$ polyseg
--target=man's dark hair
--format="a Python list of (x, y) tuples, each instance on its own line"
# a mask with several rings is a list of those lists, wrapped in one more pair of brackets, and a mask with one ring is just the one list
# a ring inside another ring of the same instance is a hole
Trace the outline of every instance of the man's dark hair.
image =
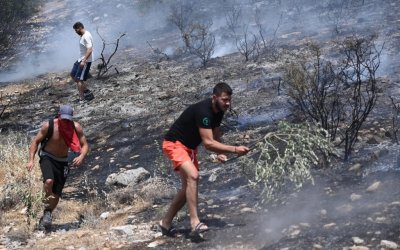
[(85, 28), (84, 27), (84, 26), (81, 22), (77, 22), (73, 25), (73, 29)]
[(224, 82), (219, 82), (221, 83), (216, 84), (213, 90), (213, 94), (218, 96), (222, 94), (223, 93), (225, 93), (229, 95), (232, 95), (233, 92), (231, 88), (228, 84)]

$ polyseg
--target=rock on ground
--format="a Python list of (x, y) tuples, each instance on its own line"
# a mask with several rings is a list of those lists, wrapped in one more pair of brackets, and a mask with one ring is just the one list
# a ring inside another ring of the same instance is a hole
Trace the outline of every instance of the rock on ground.
[(125, 187), (131, 184), (137, 184), (146, 180), (150, 177), (150, 173), (146, 170), (144, 168), (140, 167), (140, 168), (129, 170), (124, 171), (119, 173), (114, 173), (108, 176), (106, 180), (106, 184), (108, 185), (112, 185), (123, 186)]
[(347, 249), (354, 250), (369, 250), (369, 248), (365, 246), (353, 246)]
[(398, 247), (397, 243), (390, 241), (386, 240), (382, 240), (380, 243), (381, 247), (388, 249), (398, 249)]
[(375, 191), (380, 187), (381, 183), (380, 181), (377, 181), (375, 182), (368, 187), (366, 191), (369, 192), (373, 192)]
[(359, 245), (364, 244), (364, 240), (358, 237), (352, 237), (352, 240), (354, 244)]

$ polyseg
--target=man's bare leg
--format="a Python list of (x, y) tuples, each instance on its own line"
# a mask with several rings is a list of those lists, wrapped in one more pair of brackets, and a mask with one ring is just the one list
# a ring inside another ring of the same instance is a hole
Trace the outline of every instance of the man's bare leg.
[[(179, 169), (183, 176), (186, 180), (187, 184), (186, 193), (186, 200), (188, 204), (189, 213), (190, 215), (190, 219), (192, 230), (200, 223), (200, 221), (198, 217), (197, 207), (198, 203), (198, 185), (199, 175), (198, 171), (195, 166), (192, 162), (189, 161), (182, 164)], [(207, 229), (207, 226), (203, 225), (200, 229)]]
[(79, 94), (81, 100), (84, 100), (84, 91), (87, 89), (84, 82), (75, 78), (73, 75), (70, 75), (74, 82), (76, 82)]
[(84, 92), (86, 89), (85, 85), (83, 81), (77, 81), (77, 83), (79, 94), (81, 100), (84, 100)]
[(186, 189), (187, 185), (186, 178), (181, 174), (180, 173), (182, 185), (181, 189), (175, 196), (167, 212), (164, 217), (160, 222), (160, 225), (167, 229), (171, 228), (173, 218), (174, 218), (178, 211), (185, 205), (186, 201)]
[(53, 193), (52, 188), (53, 188), (54, 180), (50, 179), (48, 179), (44, 182), (45, 200), (46, 205), (45, 209), (48, 210), (53, 211), (56, 207), (59, 201), (59, 196)]

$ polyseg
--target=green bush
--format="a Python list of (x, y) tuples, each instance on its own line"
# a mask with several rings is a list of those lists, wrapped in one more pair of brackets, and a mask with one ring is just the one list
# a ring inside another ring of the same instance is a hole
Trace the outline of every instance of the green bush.
[(320, 157), (324, 156), (326, 160), (330, 152), (333, 152), (333, 148), (330, 142), (328, 132), (320, 127), (313, 126), (309, 124), (291, 124), (287, 122), (281, 122), (278, 127), (277, 131), (269, 133), (256, 146), (258, 150), (255, 156), (247, 156), (243, 157), (241, 162), (250, 179), (251, 186), (256, 187), (261, 187), (261, 192), (263, 197), (263, 201), (277, 201), (281, 190), (285, 187), (289, 188), (293, 187), (297, 192), (305, 183), (309, 182), (313, 183), (313, 178), (311, 174), (311, 167), (316, 166), (320, 164)]

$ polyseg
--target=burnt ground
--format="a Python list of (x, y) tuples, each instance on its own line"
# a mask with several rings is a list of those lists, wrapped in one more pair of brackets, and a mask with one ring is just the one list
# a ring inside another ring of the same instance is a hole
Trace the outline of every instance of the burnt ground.
[[(149, 58), (126, 59), (134, 56), (129, 48), (124, 52), (124, 58), (118, 68), (120, 73), (101, 80), (92, 78), (87, 83), (97, 96), (91, 103), (74, 104), (77, 95), (74, 84), (68, 78), (68, 72), (48, 74), (0, 88), (4, 92), (10, 94), (11, 103), (0, 121), (1, 134), (10, 131), (23, 131), (32, 136), (37, 130), (42, 122), (56, 114), (60, 104), (73, 102), (77, 120), (83, 125), (92, 149), (82, 168), (74, 169), (67, 184), (64, 201), (75, 200), (84, 204), (87, 200), (84, 175), (89, 176), (89, 183), (100, 190), (113, 191), (104, 185), (107, 176), (122, 169), (141, 167), (179, 187), (179, 182), (160, 152), (160, 145), (164, 133), (186, 106), (209, 96), (213, 85), (220, 80), (227, 81), (234, 89), (234, 109), (238, 116), (228, 113), (224, 123), (225, 141), (234, 144), (250, 144), (274, 128), (277, 121), (293, 118), (293, 111), (284, 90), (278, 93), (277, 77), (286, 61), (292, 59), (286, 51), (297, 53), (310, 38), (319, 38), (321, 34), (308, 35), (304, 34), (300, 37), (287, 36), (282, 39), (281, 58), (272, 64), (264, 60), (258, 63), (250, 62), (244, 63), (240, 55), (234, 54), (213, 59), (207, 69), (201, 69), (193, 58), (158, 62)], [(184, 213), (179, 218), (180, 235), (177, 239), (164, 238), (160, 249), (182, 248), (219, 249), (340, 249), (354, 245), (352, 237), (359, 237), (365, 241), (361, 245), (374, 249), (379, 248), (381, 239), (400, 243), (399, 216), (400, 199), (399, 178), (397, 160), (398, 148), (387, 135), (390, 128), (390, 102), (388, 94), (399, 98), (397, 61), (392, 61), (390, 66), (381, 77), (381, 89), (376, 107), (360, 133), (360, 138), (350, 162), (344, 163), (336, 158), (331, 167), (314, 170), (315, 185), (307, 185), (298, 193), (293, 193), (289, 190), (282, 194), (282, 202), (274, 204), (262, 203), (257, 190), (251, 189), (238, 161), (223, 165), (210, 162), (207, 151), (201, 150), (200, 157), (201, 163), (200, 208), (201, 218), (213, 229), (205, 234), (205, 242), (193, 242), (187, 238), (188, 220)], [(398, 23), (395, 14), (400, 5), (392, 1), (386, 6), (385, 25), (392, 55), (398, 54)], [(139, 222), (152, 224), (161, 217), (160, 208), (167, 206), (170, 199), (161, 199), (146, 209), (135, 214)], [(126, 244), (120, 248), (143, 249), (149, 242)], [(365, 190), (378, 180), (381, 185), (371, 193)], [(347, 169), (355, 163), (361, 163), (361, 170), (354, 172)], [(78, 233), (80, 229), (66, 226), (68, 230)], [(326, 42), (324, 46), (331, 50), (333, 44)], [(208, 180), (213, 175), (217, 177), (215, 181)]]
[[(181, 235), (176, 239), (167, 239), (160, 248), (168, 248), (277, 249), (288, 247), (292, 249), (305, 249), (316, 247), (335, 249), (353, 245), (352, 236), (361, 237), (369, 247), (376, 248), (382, 239), (399, 242), (399, 173), (395, 170), (398, 166), (386, 162), (386, 158), (393, 157), (396, 148), (389, 148), (389, 153), (372, 157), (373, 151), (379, 151), (379, 146), (367, 142), (373, 134), (382, 144), (390, 143), (380, 128), (386, 128), (390, 121), (377, 115), (387, 109), (387, 101), (383, 93), (373, 115), (362, 132), (363, 137), (358, 146), (359, 150), (352, 158), (352, 162), (344, 164), (339, 160), (330, 168), (315, 170), (315, 186), (308, 185), (298, 194), (288, 191), (282, 195), (284, 202), (276, 204), (262, 204), (257, 190), (250, 189), (238, 161), (223, 165), (210, 162), (205, 151), (201, 150), (202, 169), (200, 191), (200, 209), (202, 218), (213, 229), (205, 234), (206, 241), (194, 243), (188, 237), (188, 219), (182, 214), (178, 223)], [(111, 191), (103, 185), (108, 175), (122, 168), (144, 167), (152, 173), (172, 182), (174, 186), (179, 186), (176, 176), (170, 171), (168, 162), (162, 157), (159, 147), (164, 132), (187, 105), (208, 96), (211, 88), (220, 75), (229, 73), (232, 79), (228, 81), (235, 89), (234, 108), (240, 117), (228, 114), (224, 122), (225, 140), (230, 143), (249, 145), (268, 131), (273, 129), (277, 120), (292, 117), (286, 97), (277, 94), (275, 82), (260, 80), (263, 76), (258, 67), (236, 63), (238, 55), (215, 59), (211, 66), (204, 70), (191, 70), (175, 62), (128, 64), (120, 74), (104, 80), (90, 79), (89, 86), (95, 91), (96, 99), (86, 104), (74, 104), (77, 120), (83, 124), (91, 147), (91, 152), (82, 168), (73, 170), (66, 188), (65, 201), (70, 199), (85, 202), (87, 198), (84, 186), (84, 175), (88, 175), (90, 184), (101, 190)], [(59, 104), (73, 102), (76, 96), (74, 85), (66, 77), (67, 73), (44, 76), (27, 82), (33, 89), (13, 94), (12, 102), (4, 115), (1, 127), (3, 132), (9, 130), (29, 131), (30, 136), (35, 133), (42, 121), (56, 114)], [(160, 208), (168, 206), (169, 198), (155, 201), (155, 206), (135, 214), (141, 223), (153, 223), (161, 217)], [(355, 162), (362, 162), (362, 172), (350, 172), (346, 169)], [(380, 162), (388, 164), (378, 172), (362, 174)], [(381, 181), (381, 186), (377, 191), (370, 193), (365, 190), (375, 181)], [(245, 82), (235, 79), (238, 73), (246, 72), (250, 80)], [(148, 243), (127, 245), (126, 249), (143, 249)], [(5, 86), (4, 90), (22, 88), (26, 85)], [(352, 194), (362, 195), (360, 199), (352, 202), (350, 198)], [(213, 172), (217, 177), (214, 182), (208, 181)], [(74, 227), (68, 229), (80, 231)], [(247, 134), (250, 139), (243, 139)]]

